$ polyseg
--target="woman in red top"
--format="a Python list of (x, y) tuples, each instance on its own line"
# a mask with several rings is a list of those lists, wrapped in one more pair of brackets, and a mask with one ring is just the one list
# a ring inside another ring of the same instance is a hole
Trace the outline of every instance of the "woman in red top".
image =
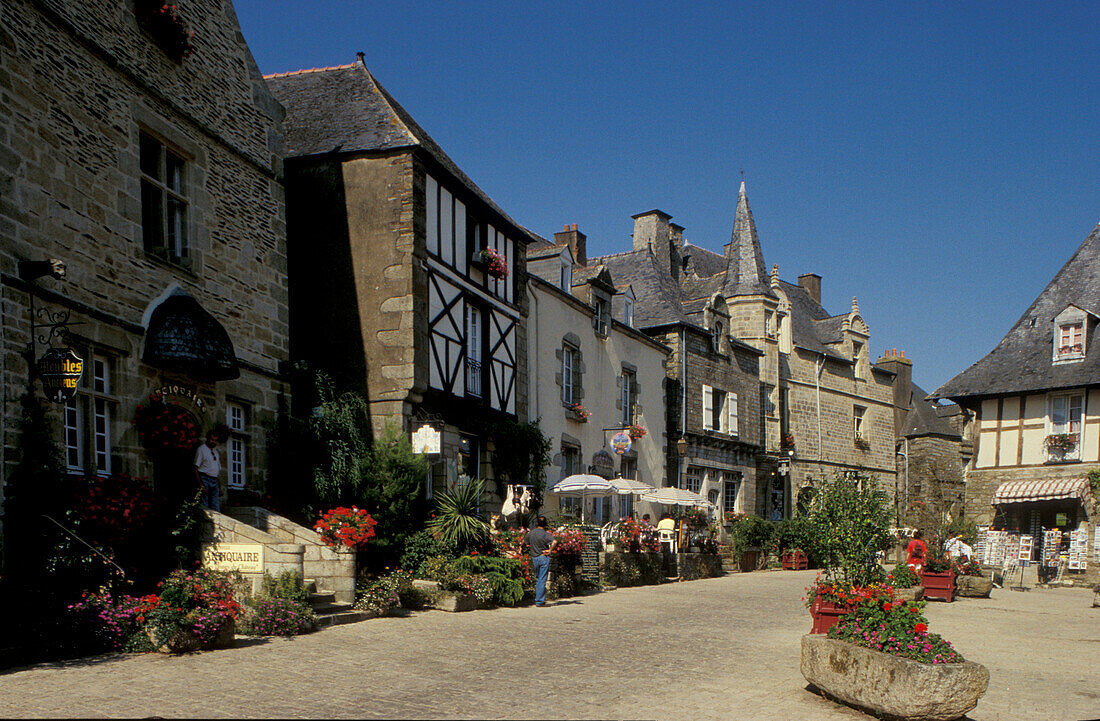
[(927, 553), (927, 547), (925, 543), (922, 539), (922, 532), (918, 529), (914, 535), (907, 548), (908, 562), (909, 567), (916, 573), (920, 573), (924, 564)]

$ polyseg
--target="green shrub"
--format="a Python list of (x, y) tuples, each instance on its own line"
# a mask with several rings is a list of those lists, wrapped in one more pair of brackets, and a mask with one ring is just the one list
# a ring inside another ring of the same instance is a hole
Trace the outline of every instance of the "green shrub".
[(887, 548), (891, 541), (889, 530), (892, 512), (886, 494), (878, 488), (876, 478), (850, 479), (839, 475), (831, 481), (823, 482), (812, 503), (806, 518), (828, 577), (863, 586), (883, 580), (884, 573), (877, 560), (878, 552)]
[(360, 574), (356, 584), (356, 596), (355, 609), (371, 611), (383, 614), (402, 606), (401, 599), (403, 594), (412, 596), (409, 591), (412, 587), (412, 573), (399, 570), (372, 580), (367, 574)]
[(767, 549), (772, 546), (775, 533), (775, 525), (759, 516), (750, 514), (741, 520), (733, 524), (730, 534), (730, 540), (732, 544), (734, 558), (739, 559), (748, 547), (756, 547)]
[(456, 573), (453, 568), (453, 563), (452, 559), (442, 556), (433, 556), (424, 561), (415, 575), (422, 579), (439, 582), (442, 585), (450, 580)]
[(434, 537), (430, 532), (423, 530), (409, 536), (404, 545), (404, 550), (399, 563), (400, 568), (418, 572), (425, 560), (432, 557), (453, 558), (458, 554), (454, 546)]
[(493, 586), (493, 603), (502, 606), (514, 606), (523, 599), (523, 566), (521, 560), (478, 555), (479, 556), (462, 556), (453, 563), (454, 570), (459, 573), (485, 576)]
[(315, 629), (317, 622), (315, 614), (307, 604), (283, 597), (261, 597), (253, 600), (243, 618), (241, 632), (248, 635), (259, 636), (292, 636), (310, 632)]
[(310, 598), (310, 593), (305, 587), (301, 575), (293, 571), (284, 570), (276, 577), (265, 571), (261, 584), (261, 595), (269, 599), (282, 599), (308, 605)]
[(911, 588), (920, 584), (920, 579), (907, 564), (899, 563), (892, 570), (888, 578), (890, 584), (896, 588), (902, 589)]
[(625, 561), (621, 553), (608, 554), (606, 571), (608, 580), (614, 585), (623, 587), (660, 584), (664, 579), (663, 557), (647, 554), (629, 554), (629, 562)]
[(464, 549), (474, 547), (488, 538), (488, 524), (481, 516), (481, 500), (483, 481), (476, 479), (468, 479), (453, 492), (440, 492), (436, 498), (436, 514), (428, 526), (439, 534), (444, 541)]

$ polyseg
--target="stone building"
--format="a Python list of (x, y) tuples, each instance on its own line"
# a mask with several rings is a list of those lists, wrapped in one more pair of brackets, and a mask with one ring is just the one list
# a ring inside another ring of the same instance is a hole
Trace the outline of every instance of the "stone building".
[(1089, 535), (1089, 568), (1094, 572), (1100, 562), (1094, 542), (1097, 525), (1097, 500), (1086, 476), (1090, 470), (1100, 466), (1100, 344), (1095, 341), (1100, 312), (1095, 279), (1100, 271), (1100, 225), (1090, 235), (990, 353), (935, 391), (930, 398), (954, 400), (966, 413), (965, 433), (974, 445), (974, 456), (966, 470), (966, 513), (982, 524), (1036, 536), (1035, 554), (1040, 553), (1039, 529), (1087, 530)]
[[(13, 0), (4, 4), (0, 36), (0, 288), (2, 295), (2, 462), (5, 478), (19, 457), (18, 402), (32, 376), (30, 357), (41, 358), (49, 345), (73, 348), (84, 364), (75, 397), (51, 407), (65, 464), (72, 473), (156, 475), (131, 423), (137, 403), (156, 391), (191, 415), (200, 429), (224, 422), (233, 430), (223, 461), (230, 486), (262, 485), (265, 473), (265, 425), (272, 421), (284, 386), (279, 370), (289, 351), (283, 186), (281, 182), (281, 110), (269, 93), (244, 41), (230, 0), (185, 4), (170, 24), (151, 19), (151, 4), (122, 1), (87, 3)], [(52, 258), (64, 264), (64, 277), (46, 264)], [(55, 335), (41, 325), (66, 320)]]
[[(292, 358), (333, 375), (338, 387), (366, 393), (375, 434), (394, 421), (407, 432), (425, 423), (442, 431), (442, 454), (434, 465), (434, 487), (454, 486), (460, 476), (492, 478), (486, 424), (527, 418), (527, 368), (525, 247), (536, 238), (509, 217), (463, 172), (367, 70), (361, 54), (356, 62), (343, 66), (267, 76), (268, 86), (286, 109), (286, 171), (291, 295)], [(506, 275), (494, 278), (488, 252), (495, 253)]]
[(800, 276), (797, 286), (780, 280), (776, 266), (768, 273), (743, 182), (737, 202), (731, 239), (721, 255), (684, 241), (683, 227), (670, 223), (671, 216), (658, 210), (636, 215), (632, 251), (595, 259), (637, 292), (636, 325), (674, 349), (666, 370), (672, 382), (668, 398), (669, 478), (721, 498), (722, 506), (775, 518), (789, 517), (799, 490), (836, 473), (874, 474), (886, 490), (893, 491), (895, 476), (892, 394), (893, 372), (869, 362), (869, 330), (854, 298), (850, 312), (832, 316), (821, 306), (821, 277), (811, 274)]
[[(539, 419), (542, 430), (554, 442), (554, 455), (546, 476), (550, 484), (574, 473), (593, 472), (606, 477), (620, 476), (658, 486), (665, 486), (665, 362), (670, 350), (634, 327), (632, 288), (617, 285), (605, 266), (586, 265), (586, 237), (575, 225), (555, 234), (553, 243), (542, 241), (528, 248), (529, 345), (530, 417)], [(600, 524), (631, 513), (633, 496), (621, 496), (611, 499), (590, 499), (584, 517)], [(647, 435), (633, 440), (627, 452), (618, 455), (610, 441), (629, 425), (644, 428)], [(575, 511), (579, 501), (547, 495), (544, 508), (551, 513), (561, 505)], [(583, 412), (570, 409), (579, 404)]]

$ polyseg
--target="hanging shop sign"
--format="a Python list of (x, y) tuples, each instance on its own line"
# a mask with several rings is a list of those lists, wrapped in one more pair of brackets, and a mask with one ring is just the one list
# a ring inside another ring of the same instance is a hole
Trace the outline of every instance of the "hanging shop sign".
[(436, 454), (440, 453), (441, 447), (441, 435), (440, 431), (429, 425), (426, 424), (419, 427), (412, 435), (411, 440), (414, 453), (421, 454)]
[(610, 444), (612, 449), (616, 454), (621, 456), (630, 451), (632, 444), (632, 440), (629, 434), (625, 432), (617, 432), (610, 440)]
[(614, 475), (615, 467), (614, 459), (610, 452), (604, 449), (600, 449), (593, 454), (592, 463), (595, 473), (605, 478), (609, 478)]
[(42, 382), (44, 391), (48, 399), (56, 403), (65, 403), (76, 394), (83, 370), (84, 362), (71, 348), (48, 348), (37, 363), (37, 373)]
[(222, 571), (238, 571), (244, 573), (262, 573), (264, 569), (264, 547), (260, 544), (243, 544), (220, 543), (203, 546), (203, 564), (205, 568)]

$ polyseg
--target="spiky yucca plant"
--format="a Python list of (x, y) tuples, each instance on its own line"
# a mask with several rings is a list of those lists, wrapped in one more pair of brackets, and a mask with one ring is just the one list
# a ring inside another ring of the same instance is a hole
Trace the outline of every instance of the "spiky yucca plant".
[(443, 491), (437, 496), (435, 517), (428, 526), (439, 535), (443, 541), (463, 547), (468, 547), (485, 539), (488, 533), (488, 524), (480, 515), (481, 495), (484, 481), (467, 479), (463, 484), (460, 477), (459, 487), (452, 493)]

